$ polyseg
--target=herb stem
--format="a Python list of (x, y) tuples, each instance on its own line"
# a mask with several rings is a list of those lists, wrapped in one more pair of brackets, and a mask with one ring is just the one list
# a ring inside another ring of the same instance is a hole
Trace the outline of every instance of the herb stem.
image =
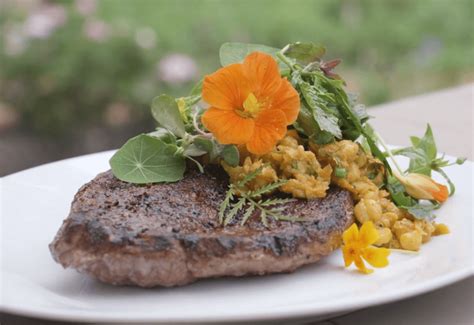
[(435, 168), (434, 171), (438, 172), (448, 183), (450, 189), (449, 194), (449, 196), (452, 196), (455, 192), (455, 186), (454, 184), (445, 172), (440, 168)]
[(383, 139), (378, 133), (374, 131), (374, 135), (378, 143), (382, 146), (386, 153), (393, 163), (400, 175), (403, 175), (404, 173), (401, 168), (398, 164), (390, 149), (388, 147), (386, 143), (385, 143)]
[(289, 60), (288, 59), (284, 54), (289, 47), (289, 45), (287, 45), (280, 51), (276, 53), (277, 58), (278, 58), (292, 70), (294, 70), (294, 66), (292, 62)]
[(200, 128), (197, 121), (197, 117), (198, 113), (197, 112), (193, 114), (193, 126), (195, 129), (199, 134), (208, 138), (211, 138), (212, 136), (211, 134), (204, 131), (200, 129)]

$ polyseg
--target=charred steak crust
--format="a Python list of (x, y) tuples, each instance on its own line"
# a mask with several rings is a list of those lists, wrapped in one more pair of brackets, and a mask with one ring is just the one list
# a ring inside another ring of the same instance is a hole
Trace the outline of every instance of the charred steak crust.
[(271, 221), (268, 228), (263, 226), (255, 212), (245, 225), (241, 226), (238, 217), (232, 225), (223, 227), (218, 224), (218, 209), (227, 189), (227, 177), (222, 170), (214, 168), (202, 174), (190, 170), (182, 181), (174, 183), (139, 186), (123, 182), (115, 178), (110, 171), (101, 174), (81, 188), (75, 196), (69, 216), (63, 223), (50, 247), (54, 259), (64, 267), (72, 267), (83, 273), (89, 274), (106, 283), (138, 285), (143, 287), (184, 285), (200, 278), (223, 276), (238, 276), (292, 271), (301, 266), (318, 260), (340, 246), (341, 234), (353, 221), (353, 205), (349, 192), (333, 187), (325, 199), (308, 201), (300, 200), (286, 204), (286, 213), (309, 219), (304, 222), (281, 222)]

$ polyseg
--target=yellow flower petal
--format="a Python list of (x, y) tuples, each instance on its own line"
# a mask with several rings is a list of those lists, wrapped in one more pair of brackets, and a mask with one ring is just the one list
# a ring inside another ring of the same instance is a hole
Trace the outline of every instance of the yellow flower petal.
[(367, 269), (361, 257), (360, 256), (356, 256), (354, 260), (355, 264), (359, 271), (365, 274), (369, 274), (373, 272), (373, 270), (371, 269)]
[(342, 249), (343, 256), (345, 264), (345, 267), (347, 267), (351, 265), (353, 263), (354, 259), (354, 251), (352, 247), (347, 246), (343, 246)]
[(343, 236), (343, 241), (345, 245), (349, 245), (349, 244), (357, 242), (359, 238), (359, 230), (356, 224), (354, 222), (349, 228), (344, 231)]
[(389, 264), (388, 257), (390, 254), (390, 250), (386, 248), (368, 247), (362, 251), (362, 257), (371, 265), (378, 268), (385, 267)]
[(360, 230), (359, 241), (361, 248), (370, 246), (371, 245), (377, 241), (379, 237), (378, 231), (376, 229), (374, 225), (371, 221), (366, 221), (362, 226)]

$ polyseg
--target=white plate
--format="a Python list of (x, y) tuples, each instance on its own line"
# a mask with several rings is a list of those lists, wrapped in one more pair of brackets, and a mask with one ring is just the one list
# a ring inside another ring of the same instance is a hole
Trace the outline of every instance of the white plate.
[(451, 234), (435, 238), (424, 246), (420, 254), (405, 254), (393, 253), (390, 258), (390, 266), (367, 276), (354, 271), (344, 270), (342, 258), (339, 251), (316, 264), (302, 268), (295, 273), (260, 277), (228, 278), (201, 281), (184, 287), (167, 289), (162, 288), (148, 289), (109, 286), (95, 281), (72, 270), (65, 270), (52, 260), (48, 247), (61, 223), (68, 213), (71, 200), (79, 187), (100, 172), (107, 169), (111, 151), (66, 160), (23, 171), (0, 179), (1, 247), (0, 310), (23, 315), (78, 321), (135, 322), (210, 322), (264, 320), (322, 315), (347, 311), (401, 299), (441, 287), (473, 274), (473, 249), (472, 194), (473, 163), (467, 162), (462, 166), (451, 167), (446, 170), (457, 186), (457, 193), (438, 212), (439, 220), (451, 226)]

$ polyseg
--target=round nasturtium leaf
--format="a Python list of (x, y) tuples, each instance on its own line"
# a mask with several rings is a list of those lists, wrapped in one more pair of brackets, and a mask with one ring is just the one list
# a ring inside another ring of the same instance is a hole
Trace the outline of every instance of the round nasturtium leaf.
[(163, 182), (173, 182), (182, 179), (185, 169), (185, 159), (182, 155), (177, 153), (177, 145), (168, 144), (154, 137), (148, 135), (142, 134), (127, 141), (122, 148), (118, 150), (110, 160), (110, 164), (113, 173), (119, 180), (137, 184), (141, 184)]

